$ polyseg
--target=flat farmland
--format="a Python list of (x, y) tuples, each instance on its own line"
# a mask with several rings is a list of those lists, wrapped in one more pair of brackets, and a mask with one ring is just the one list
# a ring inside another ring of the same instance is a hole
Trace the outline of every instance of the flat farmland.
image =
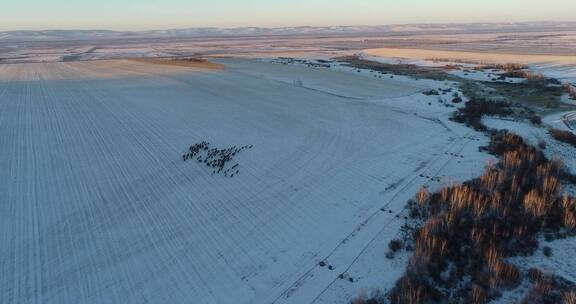
[[(259, 60), (221, 60), (224, 70), (210, 71), (124, 60), (0, 65), (0, 174), (3, 181), (0, 186), (0, 303), (268, 303), (275, 302), (309, 303), (318, 297), (363, 251), (391, 222), (401, 223), (396, 216), (419, 186), (453, 166), (460, 178), (473, 176), (484, 161), (457, 154), (468, 145), (478, 150), (468, 136), (473, 131), (448, 121), (450, 110), (429, 106), (430, 98), (420, 92), (445, 84), (400, 77), (381, 79), (349, 71), (278, 65)], [(190, 145), (204, 141), (219, 149), (249, 145), (253, 147), (233, 156), (239, 172), (233, 177), (213, 173), (213, 169), (195, 159), (183, 161), (182, 156)], [(330, 260), (335, 269), (317, 266), (322, 260)]]

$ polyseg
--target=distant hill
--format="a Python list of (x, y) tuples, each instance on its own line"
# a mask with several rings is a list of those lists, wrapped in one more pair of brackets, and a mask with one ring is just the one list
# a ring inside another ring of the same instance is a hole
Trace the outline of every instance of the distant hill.
[(58, 40), (87, 40), (141, 38), (180, 38), (261, 36), (312, 35), (333, 35), (367, 33), (395, 34), (399, 33), (442, 32), (450, 33), (459, 32), (504, 32), (541, 31), (576, 30), (576, 22), (531, 22), (529, 23), (484, 23), (462, 24), (426, 24), (404, 25), (364, 26), (347, 26), (313, 27), (308, 26), (294, 27), (265, 28), (257, 27), (221, 28), (210, 27), (202, 28), (173, 29), (163, 30), (135, 31), (93, 30), (52, 30), (30, 31), (6, 31), (0, 32), (0, 41), (35, 41)]

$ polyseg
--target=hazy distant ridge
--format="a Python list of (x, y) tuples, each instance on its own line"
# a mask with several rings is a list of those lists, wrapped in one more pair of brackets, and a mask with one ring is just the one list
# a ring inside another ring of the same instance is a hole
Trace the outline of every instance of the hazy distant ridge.
[(537, 29), (541, 31), (548, 30), (576, 30), (576, 22), (533, 22), (529, 23), (485, 23), (463, 24), (428, 24), (406, 25), (362, 26), (347, 26), (313, 27), (308, 26), (294, 27), (265, 28), (257, 27), (219, 28), (211, 27), (161, 30), (135, 31), (91, 30), (53, 30), (31, 31), (6, 31), (0, 32), (0, 40), (6, 41), (10, 40), (19, 41), (42, 40), (115, 39), (136, 38), (172, 38), (217, 37), (250, 36), (285, 35), (300, 35), (373, 33), (390, 33), (439, 31), (443, 32), (466, 31), (528, 31)]

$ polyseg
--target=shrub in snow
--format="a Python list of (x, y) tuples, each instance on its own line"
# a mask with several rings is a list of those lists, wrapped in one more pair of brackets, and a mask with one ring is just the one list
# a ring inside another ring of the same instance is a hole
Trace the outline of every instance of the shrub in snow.
[(557, 129), (550, 129), (549, 132), (551, 136), (555, 139), (559, 141), (564, 142), (576, 147), (576, 135), (569, 131), (565, 131)]
[(542, 123), (542, 120), (540, 116), (538, 115), (531, 115), (529, 119), (532, 124), (539, 125)]
[(389, 250), (390, 248), (391, 252), (398, 252), (402, 247), (402, 241), (397, 239), (393, 239), (395, 240), (390, 241), (389, 246)]
[(485, 131), (488, 129), (481, 122), (482, 116), (489, 115), (508, 116), (513, 113), (510, 108), (510, 104), (506, 102), (486, 100), (487, 99), (472, 99), (466, 103), (465, 107), (460, 109), (454, 114), (453, 119), (454, 121), (465, 124), (479, 131)]

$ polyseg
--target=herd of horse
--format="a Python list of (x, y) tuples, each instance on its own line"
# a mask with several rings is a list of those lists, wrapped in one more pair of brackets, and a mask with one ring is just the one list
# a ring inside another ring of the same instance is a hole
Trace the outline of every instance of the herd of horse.
[[(203, 141), (190, 146), (187, 152), (182, 155), (183, 162), (194, 159), (199, 163), (203, 163), (207, 166), (213, 169), (213, 174), (218, 174), (222, 173), (227, 177), (233, 177), (239, 174), (239, 164), (234, 162), (233, 158), (239, 153), (244, 150), (253, 148), (253, 145), (246, 145), (238, 147), (234, 146), (225, 149), (211, 148), (210, 143), (206, 141)], [(231, 163), (235, 163), (232, 166)]]

